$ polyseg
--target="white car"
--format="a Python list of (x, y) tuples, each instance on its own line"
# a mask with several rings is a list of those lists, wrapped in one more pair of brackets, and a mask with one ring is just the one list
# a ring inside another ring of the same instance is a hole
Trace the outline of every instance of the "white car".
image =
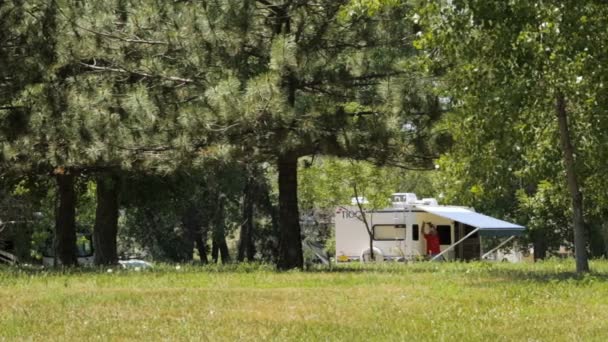
[(146, 261), (138, 259), (132, 259), (128, 260), (119, 260), (119, 263), (123, 269), (130, 269), (139, 270), (151, 268), (154, 266), (152, 264)]

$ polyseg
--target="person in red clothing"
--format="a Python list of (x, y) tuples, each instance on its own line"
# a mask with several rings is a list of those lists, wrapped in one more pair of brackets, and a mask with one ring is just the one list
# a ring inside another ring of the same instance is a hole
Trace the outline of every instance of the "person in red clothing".
[[(430, 259), (435, 256), (440, 253), (440, 243), (438, 233), (436, 227), (432, 223), (428, 222), (429, 223), (423, 222), (422, 228), (423, 228), (424, 237), (426, 241), (426, 252)], [(424, 228), (428, 223), (428, 229)]]

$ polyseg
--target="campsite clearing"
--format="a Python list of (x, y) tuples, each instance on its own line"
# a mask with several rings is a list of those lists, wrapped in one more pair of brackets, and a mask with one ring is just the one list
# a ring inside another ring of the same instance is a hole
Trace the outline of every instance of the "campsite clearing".
[(240, 265), (198, 267), (192, 266), (163, 266), (141, 272), (117, 270), (53, 272), (0, 269), (0, 340), (237, 340), (426, 340), (505, 340), (514, 341), (606, 340), (608, 336), (608, 261), (592, 262), (594, 273), (580, 278), (569, 272), (574, 269), (574, 262), (555, 260), (538, 264), (479, 263), (436, 263), (363, 265), (357, 264), (342, 265), (330, 271), (323, 269), (300, 272), (275, 272), (270, 266)]

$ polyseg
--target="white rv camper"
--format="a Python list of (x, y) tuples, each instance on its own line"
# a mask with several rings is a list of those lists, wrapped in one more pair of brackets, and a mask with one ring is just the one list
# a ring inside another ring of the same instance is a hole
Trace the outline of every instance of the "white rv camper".
[[(423, 222), (432, 222), (438, 230), (441, 253), (433, 259), (458, 260), (469, 260), (485, 257), (490, 253), (481, 253), (481, 236), (498, 236), (508, 238), (505, 242), (511, 241), (513, 237), (523, 234), (524, 227), (477, 213), (466, 207), (438, 205), (437, 201), (432, 198), (418, 200), (415, 194), (409, 193), (393, 193), (392, 208), (365, 212), (365, 217), (373, 234), (374, 260), (414, 260), (425, 256), (426, 244), (422, 229)], [(336, 259), (340, 262), (357, 260), (368, 261), (370, 254), (369, 236), (364, 221), (355, 202), (350, 205), (337, 208), (335, 219)]]

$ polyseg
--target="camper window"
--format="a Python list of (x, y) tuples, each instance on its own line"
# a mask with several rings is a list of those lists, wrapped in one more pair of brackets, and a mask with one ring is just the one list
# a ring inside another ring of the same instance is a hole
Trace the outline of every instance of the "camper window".
[(418, 241), (419, 239), (419, 226), (418, 224), (414, 224), (412, 227), (412, 240), (414, 241)]
[(406, 234), (406, 225), (373, 225), (373, 232), (374, 240), (405, 240)]
[(451, 226), (449, 225), (438, 225), (437, 228), (438, 233), (441, 246), (442, 245), (451, 245), (452, 241), (451, 240)]

